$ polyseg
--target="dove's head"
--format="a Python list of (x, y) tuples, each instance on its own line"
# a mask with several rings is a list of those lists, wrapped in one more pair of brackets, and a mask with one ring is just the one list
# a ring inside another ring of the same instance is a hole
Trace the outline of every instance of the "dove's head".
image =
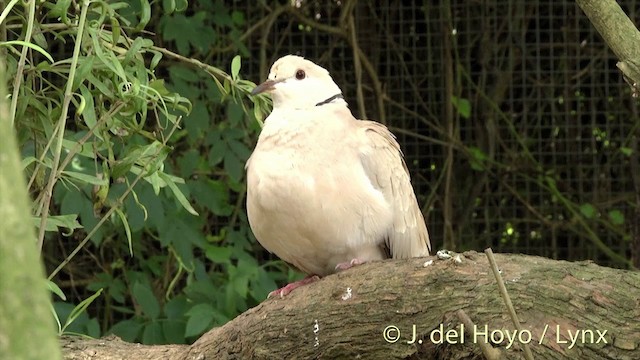
[(274, 108), (283, 108), (304, 109), (311, 108), (319, 104), (333, 100), (331, 99), (341, 98), (341, 91), (331, 77), (328, 71), (312, 62), (299, 56), (291, 55), (287, 55), (277, 60), (272, 66), (267, 80), (258, 86), (252, 92), (252, 96), (265, 92), (271, 93)]

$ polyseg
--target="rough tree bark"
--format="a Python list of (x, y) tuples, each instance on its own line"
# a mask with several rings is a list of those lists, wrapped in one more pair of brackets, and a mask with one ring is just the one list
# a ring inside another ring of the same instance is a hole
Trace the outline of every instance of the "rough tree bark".
[[(0, 359), (58, 359), (62, 357), (57, 346), (55, 333), (48, 304), (50, 300), (47, 293), (43, 267), (40, 262), (33, 225), (30, 219), (29, 202), (17, 144), (8, 109), (5, 84), (5, 64), (0, 55)], [(37, 339), (38, 346), (34, 346), (33, 339)]]
[[(536, 359), (640, 359), (640, 273), (601, 267), (590, 262), (573, 263), (523, 255), (495, 255), (523, 328), (509, 347), (515, 328), (508, 316), (486, 257), (482, 254), (467, 251), (459, 264), (453, 260), (436, 260), (425, 266), (426, 259), (377, 262), (361, 265), (298, 289), (283, 299), (269, 299), (223, 326), (209, 331), (191, 346), (145, 346), (124, 343), (115, 338), (89, 341), (63, 338), (63, 350), (66, 359), (259, 359), (307, 358), (420, 359), (483, 359), (478, 343), (487, 341), (480, 333), (493, 334), (493, 346), (506, 358), (522, 358), (521, 340), (528, 343)], [(460, 327), (461, 322), (455, 313), (462, 309), (477, 326), (476, 332), (467, 325), (463, 336)], [(396, 342), (386, 341), (383, 333), (386, 328), (388, 337), (400, 336)], [(414, 331), (415, 324), (416, 341), (411, 343)]]
[(615, 0), (576, 0), (577, 3), (603, 38), (606, 43), (620, 60), (617, 64), (618, 68), (621, 70), (636, 93), (640, 87), (640, 64), (639, 60), (640, 54), (640, 33), (633, 23)]

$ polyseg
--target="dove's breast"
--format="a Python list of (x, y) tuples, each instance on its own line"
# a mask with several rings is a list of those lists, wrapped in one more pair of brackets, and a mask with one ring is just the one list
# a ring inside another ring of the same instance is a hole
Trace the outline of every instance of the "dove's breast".
[(309, 274), (325, 275), (333, 272), (337, 264), (347, 262), (355, 258), (364, 261), (381, 259), (386, 256), (382, 246), (392, 223), (392, 210), (382, 193), (372, 186), (362, 167), (356, 144), (350, 144), (348, 132), (356, 130), (346, 121), (332, 121), (331, 117), (317, 117), (301, 114), (304, 118), (295, 124), (291, 118), (275, 117), (273, 113), (268, 119), (255, 149), (247, 165), (247, 209), (250, 225), (257, 239), (266, 249)]

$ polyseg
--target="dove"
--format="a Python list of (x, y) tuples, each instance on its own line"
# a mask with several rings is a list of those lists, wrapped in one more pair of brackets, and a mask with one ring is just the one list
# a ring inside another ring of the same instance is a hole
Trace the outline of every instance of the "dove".
[(258, 242), (267, 250), (308, 275), (305, 279), (294, 282), (272, 292), (269, 297), (276, 295), (285, 296), (295, 289), (330, 274), (367, 262), (390, 258), (403, 259), (428, 256), (431, 246), (427, 228), (410, 181), (410, 176), (395, 136), (382, 124), (374, 121), (356, 119), (352, 114), (339, 88), (326, 69), (300, 56), (288, 55), (277, 60), (272, 66), (267, 79), (252, 91), (252, 95), (270, 93), (273, 104), (272, 111), (265, 121), (254, 150), (246, 163), (247, 179), (247, 214), (250, 226)]

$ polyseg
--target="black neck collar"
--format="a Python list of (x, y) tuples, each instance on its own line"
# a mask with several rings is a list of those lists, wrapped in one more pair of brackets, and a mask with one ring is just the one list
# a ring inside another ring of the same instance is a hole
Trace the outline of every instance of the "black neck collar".
[(340, 93), (337, 94), (332, 96), (327, 99), (316, 104), (315, 106), (321, 106), (332, 102), (333, 100), (338, 99), (343, 99), (343, 95)]

